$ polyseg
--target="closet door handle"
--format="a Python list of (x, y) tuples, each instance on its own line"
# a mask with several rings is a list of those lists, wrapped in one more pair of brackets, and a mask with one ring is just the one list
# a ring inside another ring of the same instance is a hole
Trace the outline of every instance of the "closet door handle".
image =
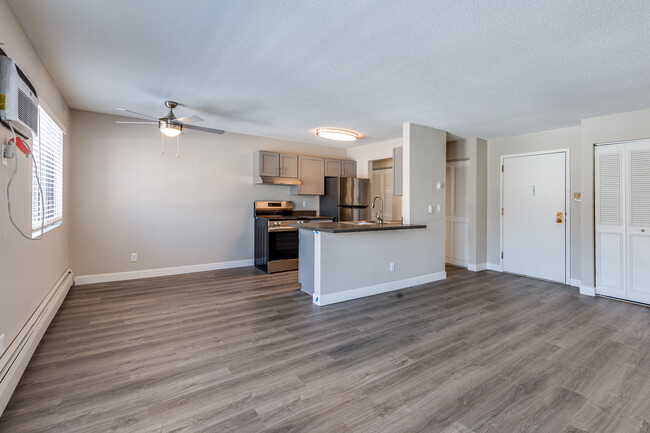
[(646, 230), (645, 229), (641, 229), (641, 231), (643, 234)]

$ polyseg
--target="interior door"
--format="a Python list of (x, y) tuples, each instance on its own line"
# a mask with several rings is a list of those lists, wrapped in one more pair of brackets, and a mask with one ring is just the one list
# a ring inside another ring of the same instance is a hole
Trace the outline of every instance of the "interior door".
[(454, 265), (466, 267), (468, 265), (469, 245), (469, 160), (453, 161), (447, 162), (446, 215), (445, 219), (446, 235), (445, 244), (446, 250), (446, 262)]
[(563, 151), (554, 153), (507, 157), (503, 161), (503, 187), (502, 266), (504, 271), (558, 282), (566, 283), (566, 196), (567, 192), (566, 165), (566, 153)]
[(639, 302), (650, 303), (650, 142), (646, 141), (641, 143), (627, 144), (626, 151), (626, 160), (628, 175), (626, 176), (627, 204), (627, 299)]
[(626, 276), (625, 195), (625, 144), (614, 145), (597, 147), (595, 151), (595, 215), (596, 275), (596, 289), (598, 294), (620, 298), (626, 298)]

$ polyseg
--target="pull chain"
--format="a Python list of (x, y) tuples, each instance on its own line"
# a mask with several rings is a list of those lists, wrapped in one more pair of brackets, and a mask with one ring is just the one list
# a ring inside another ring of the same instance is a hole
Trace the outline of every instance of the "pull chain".
[(164, 155), (164, 136), (165, 135), (161, 134), (161, 155)]
[(179, 158), (180, 153), (179, 146), (179, 135), (177, 135), (177, 153), (176, 157)]

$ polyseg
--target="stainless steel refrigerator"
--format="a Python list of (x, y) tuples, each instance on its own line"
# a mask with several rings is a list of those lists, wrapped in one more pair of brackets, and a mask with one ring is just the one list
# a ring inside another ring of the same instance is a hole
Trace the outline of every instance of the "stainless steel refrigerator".
[(335, 221), (351, 221), (370, 220), (369, 195), (370, 193), (369, 180), (365, 179), (346, 177), (325, 177), (325, 195), (320, 197), (320, 215), (331, 216), (336, 217)]

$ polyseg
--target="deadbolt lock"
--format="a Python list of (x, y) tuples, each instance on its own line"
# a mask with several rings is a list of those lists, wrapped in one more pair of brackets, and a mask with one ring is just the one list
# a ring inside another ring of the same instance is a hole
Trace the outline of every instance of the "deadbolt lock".
[(563, 223), (563, 216), (564, 212), (556, 212), (556, 223), (560, 224)]

